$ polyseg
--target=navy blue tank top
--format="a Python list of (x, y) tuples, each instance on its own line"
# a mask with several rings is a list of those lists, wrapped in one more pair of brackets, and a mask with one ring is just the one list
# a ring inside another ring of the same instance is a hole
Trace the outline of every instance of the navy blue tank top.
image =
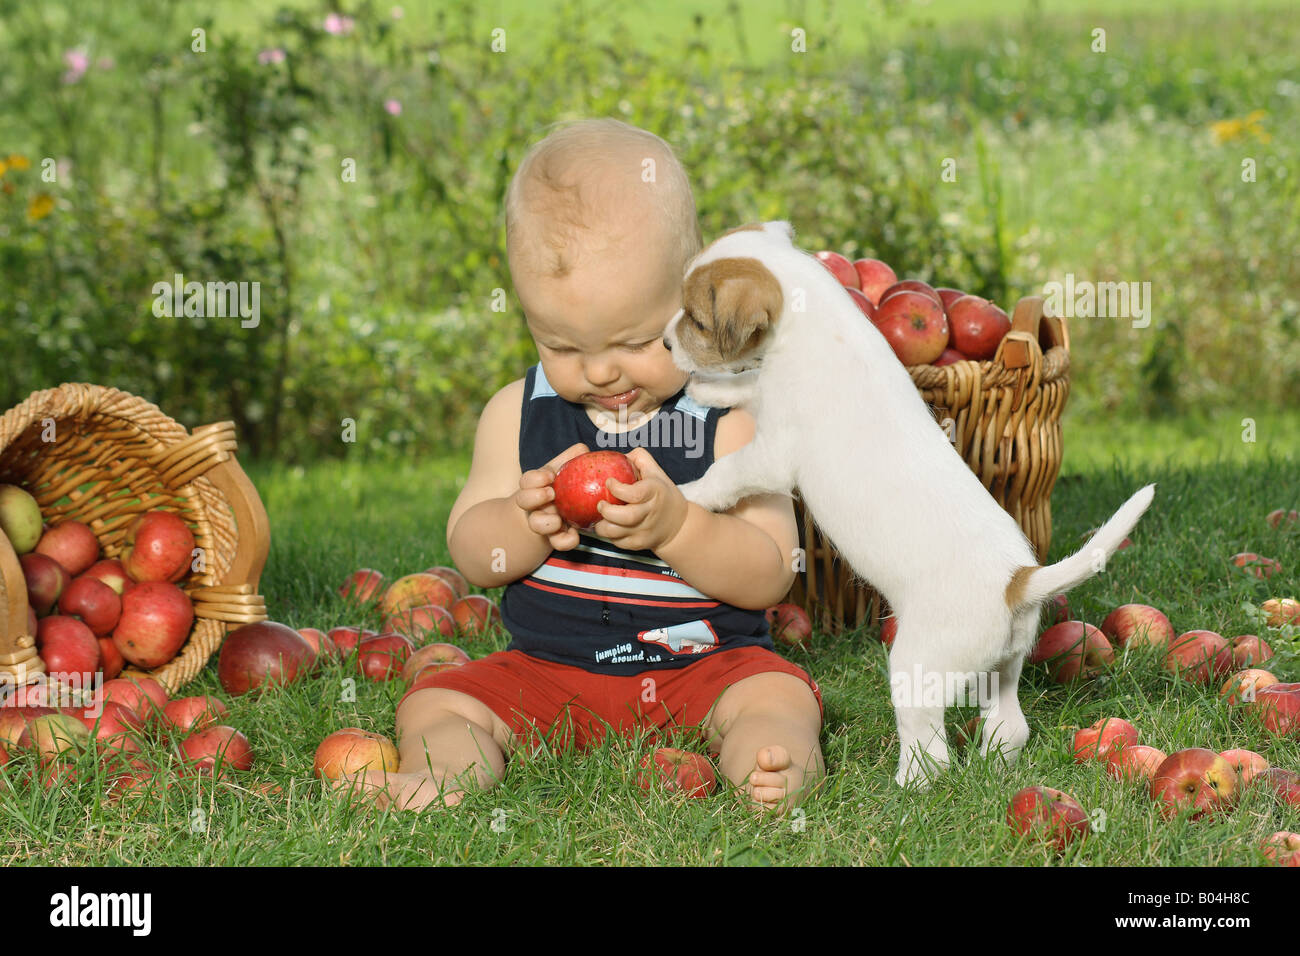
[[(580, 532), (580, 544), (570, 551), (555, 551), (532, 573), (507, 585), (501, 601), (502, 622), (513, 638), (508, 647), (542, 659), (612, 676), (630, 676), (649, 669), (680, 668), (708, 654), (745, 645), (774, 649), (764, 613), (720, 602), (693, 588), (651, 550), (626, 550), (604, 539)], [(637, 428), (620, 434), (600, 430), (581, 405), (561, 398), (547, 380), (539, 362), (526, 373), (519, 437), (520, 471), (538, 469), (569, 447), (582, 441), (592, 451), (611, 449), (626, 453), (639, 445), (647, 448), (668, 477), (678, 485), (700, 478), (712, 463), (717, 420), (731, 410), (701, 406), (686, 395), (684, 388)]]

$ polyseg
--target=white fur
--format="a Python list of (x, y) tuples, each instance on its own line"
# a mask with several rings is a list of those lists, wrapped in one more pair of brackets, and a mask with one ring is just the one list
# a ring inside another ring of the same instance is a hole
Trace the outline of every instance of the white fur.
[[(739, 374), (696, 369), (675, 338), (680, 311), (664, 333), (677, 367), (693, 374), (686, 392), (702, 404), (745, 407), (757, 420), (753, 442), (715, 462), (703, 477), (680, 487), (687, 499), (718, 512), (753, 494), (799, 492), (818, 524), (855, 572), (885, 595), (900, 627), (890, 655), (891, 683), (917, 674), (997, 674), (997, 694), (981, 705), (984, 728), (981, 753), (998, 752), (1014, 761), (1030, 734), (1016, 695), (1022, 660), (1035, 642), (1041, 602), (1090, 578), (1118, 546), (1152, 500), (1154, 484), (1139, 490), (1076, 555), (1031, 574), (1023, 603), (1010, 610), (1005, 603), (1006, 587), (1016, 569), (1037, 564), (1030, 542), (955, 451), (885, 339), (814, 256), (795, 248), (789, 222), (729, 234), (702, 251), (687, 271), (721, 258), (753, 257), (778, 279), (784, 298), (783, 310), (765, 340), (759, 368)], [(906, 704), (894, 699), (901, 750), (897, 783), (923, 785), (949, 762), (941, 707)]]

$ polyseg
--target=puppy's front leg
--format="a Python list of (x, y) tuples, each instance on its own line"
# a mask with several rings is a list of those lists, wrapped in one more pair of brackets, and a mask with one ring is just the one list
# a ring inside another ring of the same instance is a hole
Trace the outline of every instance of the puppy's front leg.
[(789, 493), (793, 485), (788, 467), (781, 464), (779, 459), (757, 435), (749, 444), (715, 461), (701, 478), (678, 487), (686, 499), (714, 512), (727, 511), (742, 499), (756, 494), (773, 493)]

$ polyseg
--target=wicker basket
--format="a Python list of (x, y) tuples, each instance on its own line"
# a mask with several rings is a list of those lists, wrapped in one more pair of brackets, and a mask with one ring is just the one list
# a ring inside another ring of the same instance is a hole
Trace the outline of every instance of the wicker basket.
[[(198, 674), (231, 627), (266, 619), (265, 601), (256, 591), (269, 549), (268, 517), (256, 490), (235, 459), (234, 423), (220, 422), (187, 430), (150, 402), (114, 388), (72, 383), (36, 393), (0, 417), (0, 482), (22, 486), (37, 499), (47, 524), (78, 519), (93, 530), (106, 558), (119, 558), (128, 526), (138, 514), (156, 509), (174, 512), (186, 521), (204, 555), (205, 573), (191, 572), (179, 585), (194, 603), (196, 624), (176, 658), (150, 673), (126, 667), (121, 676), (152, 676), (172, 694)], [(0, 678), (21, 684), (37, 680), (45, 672), (32, 635), (27, 633), (27, 593), (20, 563), (8, 539), (0, 533)]]
[[(955, 448), (999, 504), (1015, 518), (1034, 547), (1039, 562), (1045, 560), (1051, 541), (1050, 499), (1062, 459), (1061, 417), (1069, 390), (1069, 335), (1063, 319), (1045, 316), (1042, 297), (1021, 298), (1014, 311), (1011, 329), (991, 361), (965, 361), (942, 367), (927, 365), (910, 366), (907, 370), (937, 420), (954, 439)], [(796, 517), (806, 557), (806, 570), (796, 579), (785, 601), (803, 606), (815, 624), (831, 633), (877, 623), (881, 613), (880, 596), (855, 576), (815, 524), (807, 508), (796, 493)]]

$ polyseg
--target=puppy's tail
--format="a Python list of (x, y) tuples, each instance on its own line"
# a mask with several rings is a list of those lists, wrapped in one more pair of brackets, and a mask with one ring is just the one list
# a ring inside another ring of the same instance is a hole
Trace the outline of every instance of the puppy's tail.
[(1078, 552), (1052, 565), (1023, 570), (1015, 575), (1007, 588), (1006, 601), (1012, 611), (1039, 604), (1050, 596), (1067, 591), (1094, 576), (1116, 550), (1152, 502), (1155, 484), (1149, 484), (1141, 489), (1125, 502)]

